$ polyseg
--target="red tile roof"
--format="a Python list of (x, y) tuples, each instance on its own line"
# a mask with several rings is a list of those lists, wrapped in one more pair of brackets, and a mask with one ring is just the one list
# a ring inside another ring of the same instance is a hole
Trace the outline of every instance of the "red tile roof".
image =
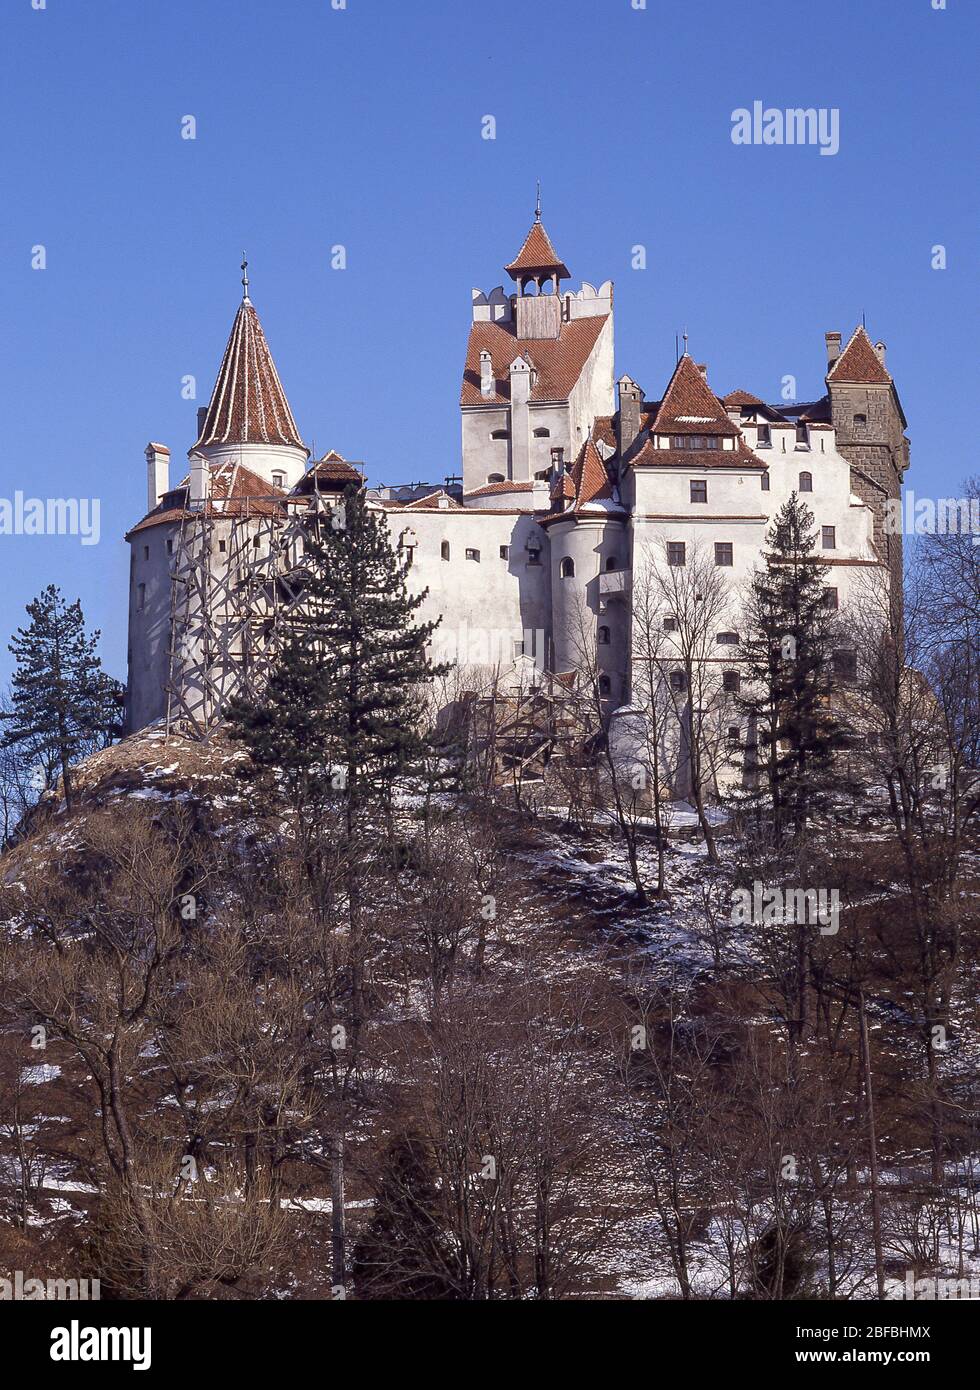
[(523, 274), (533, 274), (548, 272), (563, 278), (568, 278), (570, 272), (558, 256), (546, 231), (540, 221), (535, 220), (515, 260), (504, 268), (516, 281)]
[(239, 306), (196, 447), (202, 445), (230, 443), (258, 443), (305, 448), (287, 401), (256, 311), (247, 298)]
[(837, 359), (827, 374), (827, 381), (887, 385), (892, 384), (892, 378), (882, 364), (863, 326), (858, 325), (842, 354)]
[(741, 389), (737, 389), (730, 392), (721, 398), (724, 406), (760, 406), (764, 404), (762, 400), (748, 392)]
[[(531, 401), (566, 401), (591, 354), (609, 316), (597, 316), (562, 323), (556, 339), (519, 340), (510, 326), (487, 322), (472, 323), (469, 337), (461, 396), (461, 405), (507, 404), (510, 395), (509, 366), (517, 357), (523, 355), (529, 359), (537, 373), (530, 397)], [(495, 382), (495, 393), (487, 398), (481, 394), (480, 355), (482, 350), (490, 351)]]
[[(231, 516), (247, 513), (251, 515), (273, 515), (283, 509), (278, 499), (284, 499), (288, 494), (242, 464), (223, 463), (210, 468), (211, 480), (211, 500), (223, 504), (218, 508), (211, 507), (212, 515)], [(127, 533), (127, 537), (154, 526), (179, 521), (186, 517), (200, 515), (200, 509), (189, 509), (187, 505), (189, 490), (189, 477), (185, 477), (179, 485), (165, 494), (160, 503)]]
[(655, 433), (670, 434), (705, 434), (738, 435), (738, 428), (728, 417), (720, 401), (713, 393), (698, 368), (686, 352), (679, 359), (651, 428)]
[(575, 490), (575, 503), (576, 509), (597, 500), (613, 500), (613, 489), (606, 466), (601, 457), (594, 442), (590, 438), (582, 448), (572, 470), (572, 480)]
[(629, 467), (665, 467), (676, 466), (696, 470), (722, 468), (756, 469), (761, 472), (768, 472), (768, 464), (751, 450), (740, 438), (735, 449), (700, 450), (655, 448), (651, 440), (647, 440), (637, 452), (628, 456), (626, 462)]
[(311, 492), (314, 486), (330, 488), (342, 487), (350, 483), (361, 485), (364, 481), (364, 474), (334, 451), (330, 451), (307, 471), (296, 486), (298, 492)]
[(532, 492), (532, 482), (503, 481), (486, 484), (465, 494), (466, 497), (479, 497), (514, 492)]

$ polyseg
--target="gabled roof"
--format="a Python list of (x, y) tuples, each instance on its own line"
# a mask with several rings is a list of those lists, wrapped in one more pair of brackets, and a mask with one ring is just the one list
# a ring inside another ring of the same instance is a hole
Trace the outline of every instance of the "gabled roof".
[(761, 406), (765, 404), (761, 399), (742, 389), (737, 389), (730, 392), (721, 398), (724, 405), (730, 407), (753, 406)]
[(305, 448), (289, 406), (256, 311), (246, 297), (239, 305), (199, 437), (194, 447), (216, 444), (239, 443), (282, 445)]
[(520, 276), (547, 272), (562, 278), (568, 278), (570, 274), (569, 270), (559, 258), (548, 235), (540, 221), (536, 218), (515, 260), (504, 268), (516, 281)]
[(516, 492), (529, 492), (533, 490), (532, 483), (528, 481), (516, 481), (507, 480), (485, 484), (464, 494), (466, 498), (481, 497)]
[(711, 391), (705, 379), (689, 354), (685, 353), (679, 359), (651, 428), (653, 432), (665, 434), (699, 434), (738, 435), (738, 428), (729, 418), (719, 400)]
[[(480, 321), (471, 325), (468, 343), (460, 404), (478, 406), (507, 404), (510, 397), (509, 366), (520, 355), (531, 361), (537, 374), (530, 395), (531, 402), (567, 400), (594, 348), (608, 316), (602, 315), (562, 323), (557, 338), (526, 340), (518, 339), (511, 325)], [(494, 394), (484, 398), (481, 391), (480, 354), (482, 350), (490, 351), (494, 382)]]
[(845, 348), (827, 373), (827, 382), (891, 385), (892, 378), (881, 362), (863, 326), (858, 325)]
[(571, 477), (575, 492), (575, 506), (576, 510), (592, 502), (603, 500), (614, 501), (613, 487), (606, 467), (593, 440), (589, 438), (583, 446), (573, 467)]
[(338, 491), (348, 484), (362, 485), (364, 481), (363, 473), (335, 451), (329, 451), (306, 472), (296, 485), (295, 491), (299, 493), (312, 492), (315, 486), (319, 490)]
[[(250, 515), (274, 515), (282, 509), (280, 499), (285, 499), (288, 494), (241, 463), (223, 463), (210, 466), (212, 511), (216, 514), (231, 516), (242, 514), (247, 510)], [(168, 491), (155, 508), (127, 533), (127, 537), (152, 526), (179, 521), (185, 517), (200, 515), (199, 510), (188, 510), (189, 480), (188, 475), (175, 488)], [(216, 509), (214, 503), (220, 504)]]

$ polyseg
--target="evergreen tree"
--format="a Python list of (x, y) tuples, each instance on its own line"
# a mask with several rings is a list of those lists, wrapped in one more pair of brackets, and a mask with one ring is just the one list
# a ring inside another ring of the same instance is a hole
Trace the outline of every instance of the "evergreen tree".
[(0, 715), (6, 727), (2, 740), (4, 747), (19, 746), (24, 756), (42, 769), (49, 783), (60, 774), (68, 807), (73, 805), (72, 765), (89, 752), (108, 745), (119, 733), (123, 686), (103, 672), (97, 650), (101, 632), (86, 633), (80, 601), (67, 604), (57, 586), (49, 585), (27, 608), (30, 624), (18, 630), (8, 647), (16, 661), (16, 670), (11, 681), (11, 710)]
[(816, 531), (812, 513), (794, 492), (778, 513), (768, 534), (764, 568), (754, 575), (748, 616), (750, 629), (742, 650), (748, 680), (739, 703), (754, 723), (764, 780), (756, 794), (770, 797), (775, 840), (779, 843), (789, 827), (801, 834), (811, 814), (825, 803), (834, 783), (834, 753), (846, 744), (847, 730), (831, 703), (834, 680), (834, 649), (840, 641), (837, 614), (828, 604), (825, 583), (828, 570), (816, 553)]
[(244, 743), (255, 766), (283, 777), (296, 803), (310, 809), (331, 792), (344, 809), (351, 836), (365, 807), (389, 806), (393, 779), (416, 768), (428, 745), (422, 726), (424, 686), (449, 668), (432, 664), (425, 650), (437, 623), (413, 621), (428, 592), (410, 596), (406, 582), (411, 557), (397, 554), (391, 545), (385, 516), (369, 507), (363, 490), (349, 484), (328, 521), (307, 536), (302, 563), (304, 602), (262, 696), (255, 703), (235, 702), (228, 711), (232, 735)]

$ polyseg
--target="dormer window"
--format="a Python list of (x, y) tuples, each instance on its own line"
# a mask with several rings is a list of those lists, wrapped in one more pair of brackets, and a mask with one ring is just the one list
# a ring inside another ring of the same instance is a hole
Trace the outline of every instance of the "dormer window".
[(756, 447), (763, 448), (771, 447), (771, 430), (769, 424), (760, 423), (757, 428), (757, 442)]
[(796, 426), (796, 448), (809, 449), (808, 426), (803, 423)]
[(671, 437), (671, 447), (680, 450), (693, 450), (697, 451), (719, 449), (721, 445), (720, 437), (713, 435), (708, 436), (692, 434), (675, 436)]

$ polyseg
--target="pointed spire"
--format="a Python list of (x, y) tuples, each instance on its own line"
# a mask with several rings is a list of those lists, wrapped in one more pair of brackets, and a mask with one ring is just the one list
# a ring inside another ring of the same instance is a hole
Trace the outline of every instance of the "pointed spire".
[(567, 267), (560, 259), (540, 219), (540, 184), (534, 222), (515, 260), (504, 268), (516, 282), (526, 279), (554, 279), (569, 278), (570, 273)]
[(720, 401), (710, 389), (704, 376), (688, 353), (684, 352), (678, 361), (650, 431), (659, 434), (714, 434), (737, 435), (738, 429), (729, 418)]
[(893, 381), (862, 324), (856, 328), (844, 350), (836, 359), (827, 374), (827, 381), (888, 385)]
[(305, 449), (282, 386), (258, 316), (248, 296), (247, 261), (243, 257), (243, 297), (235, 318), (199, 437), (194, 447), (235, 443), (285, 445)]

